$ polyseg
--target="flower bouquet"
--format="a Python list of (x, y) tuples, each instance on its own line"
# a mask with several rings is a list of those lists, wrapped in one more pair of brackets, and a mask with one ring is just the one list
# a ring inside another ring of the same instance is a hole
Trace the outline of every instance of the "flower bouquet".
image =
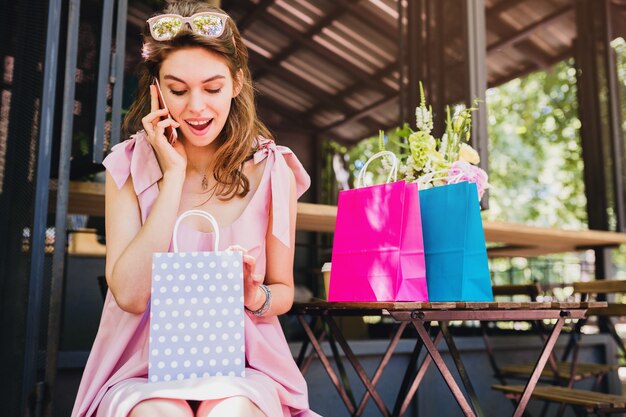
[[(426, 106), (423, 88), (420, 83), (421, 102), (416, 111), (416, 132), (406, 125), (397, 132), (402, 143), (398, 144), (408, 150), (400, 158), (399, 173), (408, 182), (417, 182), (419, 189), (419, 200), (429, 301), (493, 301), (484, 234), (480, 213), (479, 200), (489, 186), (487, 173), (476, 165), (479, 161), (478, 153), (467, 143), (471, 133), (471, 115), (475, 108), (457, 108), (452, 115), (448, 107), (445, 132), (440, 139), (434, 137), (431, 132), (433, 127), (432, 108)], [(384, 134), (379, 139), (379, 146), (384, 147)]]
[[(485, 171), (476, 165), (481, 161), (478, 154), (468, 143), (471, 133), (472, 113), (476, 108), (468, 108), (456, 107), (452, 115), (449, 107), (447, 107), (446, 131), (441, 138), (436, 138), (432, 135), (433, 121), (432, 107), (427, 107), (423, 87), (420, 82), (420, 104), (415, 111), (417, 131), (413, 131), (406, 122), (402, 128), (398, 128), (396, 132), (400, 139), (399, 146), (407, 151), (402, 155), (398, 155), (401, 161), (399, 171), (400, 175), (408, 182), (418, 182), (420, 190), (440, 185), (458, 183), (464, 181), (475, 183), (478, 191), (480, 200), (488, 187), (488, 176)], [(379, 144), (381, 148), (385, 149), (385, 141), (384, 134), (381, 130)]]

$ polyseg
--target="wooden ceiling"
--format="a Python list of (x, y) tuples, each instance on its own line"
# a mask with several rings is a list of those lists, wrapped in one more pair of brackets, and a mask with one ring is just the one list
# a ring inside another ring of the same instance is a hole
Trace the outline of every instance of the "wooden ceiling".
[[(222, 0), (222, 6), (237, 22), (250, 52), (250, 63), (258, 95), (258, 103), (261, 115), (270, 128), (297, 129), (322, 137), (332, 138), (344, 142), (353, 142), (399, 124), (400, 66), (398, 17), (402, 14), (406, 20), (405, 8), (401, 11), (396, 0)], [(491, 88), (539, 69), (547, 69), (559, 62), (572, 56), (572, 45), (576, 34), (574, 0), (485, 0), (486, 9), (487, 69), (488, 84)], [(612, 0), (613, 33), (616, 38), (626, 32), (626, 0)], [(147, 15), (131, 6), (131, 15), (137, 16), (137, 24)], [(451, 48), (444, 53), (452, 55), (459, 51)]]

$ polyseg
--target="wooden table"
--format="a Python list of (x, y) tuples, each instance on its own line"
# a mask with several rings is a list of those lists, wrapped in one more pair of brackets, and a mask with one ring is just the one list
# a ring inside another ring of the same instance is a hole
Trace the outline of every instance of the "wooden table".
[[(486, 240), (500, 245), (489, 249), (490, 256), (525, 256), (529, 257), (552, 253), (577, 251), (597, 247), (617, 246), (626, 243), (626, 233), (619, 233), (589, 230), (577, 231), (564, 230), (488, 221), (483, 222)], [(104, 216), (104, 184), (100, 183), (76, 182), (71, 182), (69, 192), (69, 214), (85, 214), (95, 216)], [(333, 233), (337, 211), (337, 206), (306, 203), (298, 203), (297, 230), (302, 231), (327, 232)], [(51, 192), (49, 200), (52, 209), (56, 201), (56, 181), (51, 181)]]
[[(316, 354), (352, 417), (361, 415), (369, 398), (373, 399), (382, 416), (400, 416), (405, 413), (431, 361), (436, 366), (463, 412), (467, 416), (485, 416), (448, 327), (448, 322), (471, 320), (485, 321), (512, 320), (543, 320), (550, 319), (556, 321), (545, 341), (542, 351), (513, 413), (515, 417), (522, 416), (532, 393), (549, 358), (566, 319), (580, 319), (585, 317), (587, 309), (607, 307), (605, 302), (571, 303), (549, 302), (487, 302), (417, 303), (401, 302), (337, 303), (322, 301), (295, 304), (290, 313), (296, 315), (307, 336), (297, 361), (304, 374)], [(346, 315), (389, 315), (400, 324), (392, 336), (388, 347), (377, 369), (371, 378), (367, 375), (333, 317)], [(398, 394), (392, 412), (388, 409), (375, 387), (392, 355), (401, 335), (408, 324), (412, 324), (418, 332), (417, 343)], [(345, 371), (334, 341), (340, 345), (345, 355), (365, 387), (367, 392), (357, 404), (345, 377)], [(444, 361), (439, 350), (439, 344), (443, 337), (469, 399), (463, 393)], [(321, 346), (321, 342), (327, 335), (342, 379), (335, 372)], [(324, 325), (316, 335), (305, 316), (312, 316)], [(427, 354), (415, 373), (411, 372), (417, 362), (422, 346), (426, 349)], [(433, 338), (429, 335), (430, 324), (435, 321), (439, 323), (438, 329)], [(309, 343), (313, 349), (307, 353)]]

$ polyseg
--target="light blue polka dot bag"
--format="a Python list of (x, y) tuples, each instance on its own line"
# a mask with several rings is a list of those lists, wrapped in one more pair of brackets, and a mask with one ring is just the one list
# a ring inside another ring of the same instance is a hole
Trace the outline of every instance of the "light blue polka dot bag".
[(177, 238), (178, 227), (184, 218), (194, 215), (200, 216), (210, 221), (213, 226), (215, 239), (214, 247), (218, 249), (219, 229), (215, 220), (209, 213), (201, 210), (189, 210), (180, 215), (174, 227), (173, 242), (174, 252), (152, 254), (152, 292), (150, 305), (149, 366), (149, 382), (158, 382), (220, 376), (245, 376), (244, 317), (243, 292), (243, 265), (241, 252), (228, 251), (196, 252), (179, 252)]

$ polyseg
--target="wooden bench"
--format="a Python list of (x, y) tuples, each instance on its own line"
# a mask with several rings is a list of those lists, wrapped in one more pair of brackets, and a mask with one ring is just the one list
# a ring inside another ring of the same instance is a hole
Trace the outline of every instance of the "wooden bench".
[[(587, 412), (594, 413), (601, 416), (613, 413), (626, 412), (626, 396), (616, 395), (559, 386), (536, 386), (532, 394), (532, 398), (580, 407)], [(493, 385), (491, 388), (504, 392), (507, 397), (518, 400), (524, 389), (524, 385), (516, 385), (512, 386), (504, 385)]]
[[(537, 386), (533, 392), (532, 398), (560, 404), (559, 416), (567, 405), (600, 415), (626, 412), (626, 396), (572, 388), (575, 381), (591, 377), (596, 377), (595, 389), (598, 385), (599, 378), (618, 367), (618, 365), (577, 363), (578, 350), (577, 337), (571, 337), (564, 353), (564, 358), (571, 354), (572, 362), (559, 362), (557, 372), (560, 380), (567, 380), (567, 386)], [(589, 282), (579, 282), (574, 284), (574, 293), (580, 296), (581, 301), (597, 300), (599, 294), (607, 296), (626, 293), (626, 280), (598, 280)], [(618, 316), (626, 316), (626, 304), (610, 302), (607, 307), (599, 309), (589, 308), (588, 317), (593, 316), (597, 318), (600, 329), (610, 334), (623, 355), (626, 353), (624, 343), (617, 333), (611, 318)], [(498, 384), (491, 388), (504, 392), (509, 398), (518, 399), (524, 389), (523, 385), (510, 385)], [(502, 372), (509, 372), (521, 375), (528, 371), (528, 365), (513, 365), (502, 368)], [(587, 323), (587, 319), (581, 319), (577, 324), (571, 335), (580, 335), (582, 327)], [(551, 369), (544, 369), (544, 376), (550, 375)]]
[[(552, 380), (560, 385), (566, 385), (573, 388), (574, 383), (585, 379), (594, 378), (594, 389), (597, 389), (604, 375), (617, 369), (619, 365), (614, 365), (594, 363), (581, 363), (577, 361), (578, 351), (577, 342), (580, 338), (582, 328), (586, 323), (586, 319), (578, 321), (573, 331), (560, 361), (552, 360), (550, 365), (545, 368), (542, 374), (542, 378)], [(578, 295), (582, 301), (595, 300), (598, 293), (603, 294), (626, 292), (626, 281), (594, 281), (592, 282), (582, 282), (574, 284), (574, 293)], [(504, 377), (515, 377), (526, 378), (534, 368), (534, 364), (526, 363), (524, 364), (512, 364), (499, 367), (496, 364), (496, 373), (502, 383)], [(494, 286), (494, 295), (525, 294), (534, 301), (541, 290), (538, 285), (534, 289), (531, 284), (526, 286), (510, 286), (497, 292)], [(610, 315), (626, 315), (626, 304), (609, 304), (607, 309), (590, 309), (587, 316), (592, 315), (608, 317)], [(610, 334), (624, 353), (624, 345), (615, 331), (613, 324), (609, 322), (601, 328)], [(537, 331), (544, 331), (540, 327)]]

